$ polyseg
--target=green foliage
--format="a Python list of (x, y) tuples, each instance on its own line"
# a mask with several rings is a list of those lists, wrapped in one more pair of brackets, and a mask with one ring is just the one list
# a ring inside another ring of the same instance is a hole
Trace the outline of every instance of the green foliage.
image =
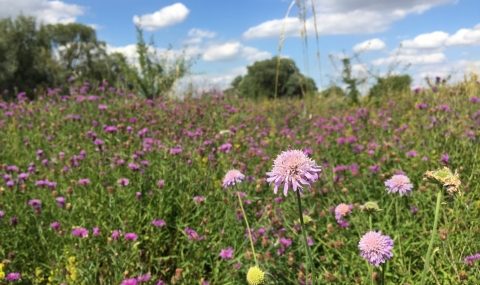
[(151, 45), (147, 45), (144, 40), (143, 31), (137, 26), (137, 46), (138, 62), (139, 68), (130, 73), (140, 94), (144, 97), (150, 99), (163, 95), (172, 88), (175, 82), (186, 74), (190, 64), (185, 58), (185, 56), (181, 56), (174, 58), (172, 63), (168, 61), (173, 59), (167, 59), (161, 60), (155, 50), (153, 41)]
[(333, 85), (320, 92), (320, 94), (321, 96), (326, 98), (331, 97), (345, 97), (346, 95), (344, 90), (338, 86), (337, 85)]
[[(240, 96), (248, 98), (265, 98), (300, 97), (317, 90), (315, 83), (312, 79), (301, 74), (300, 71), (292, 59), (274, 57), (271, 59), (258, 61), (247, 67), (247, 74), (242, 77), (236, 77), (232, 83), (232, 86), (237, 89)], [(276, 83), (278, 81), (277, 94), (275, 94), (275, 89)]]
[(352, 102), (355, 104), (359, 104), (359, 99), (360, 93), (358, 89), (358, 85), (364, 81), (354, 77), (352, 73), (351, 59), (347, 57), (346, 57), (342, 59), (343, 68), (342, 75), (342, 79), (343, 83), (345, 83), (347, 87), (347, 91), (346, 95), (350, 100)]
[(377, 78), (377, 83), (371, 87), (370, 91), (368, 96), (372, 99), (378, 99), (384, 97), (390, 98), (392, 94), (393, 95), (401, 93), (409, 92), (411, 86), (412, 78), (408, 75), (392, 75), (390, 76)]

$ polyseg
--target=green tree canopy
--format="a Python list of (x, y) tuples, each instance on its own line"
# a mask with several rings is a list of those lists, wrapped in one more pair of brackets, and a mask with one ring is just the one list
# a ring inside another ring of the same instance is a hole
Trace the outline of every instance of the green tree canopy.
[(406, 92), (410, 90), (412, 80), (409, 75), (389, 75), (391, 76), (377, 78), (377, 83), (370, 88), (369, 93), (369, 97), (373, 99), (374, 98), (378, 99), (379, 98), (388, 96), (392, 94), (396, 94)]
[[(317, 90), (314, 80), (301, 74), (300, 71), (292, 59), (274, 57), (268, 60), (258, 61), (247, 67), (247, 75), (235, 78), (231, 86), (235, 88), (240, 96), (252, 98), (262, 98), (260, 97), (274, 98), (302, 96), (310, 92)], [(275, 95), (275, 90), (276, 82), (278, 82), (277, 91)]]

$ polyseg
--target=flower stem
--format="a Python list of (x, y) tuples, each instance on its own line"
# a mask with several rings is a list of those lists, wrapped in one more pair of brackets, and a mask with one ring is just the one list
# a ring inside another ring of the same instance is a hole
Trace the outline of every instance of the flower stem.
[(379, 284), (384, 285), (385, 285), (385, 276), (386, 266), (386, 262), (382, 264), (381, 277), (381, 283)]
[[(303, 237), (305, 246), (306, 256), (306, 267), (305, 265), (306, 273), (306, 284), (308, 284), (308, 276), (309, 270), (313, 265), (313, 261), (309, 247), (303, 219), (303, 212), (301, 202), (300, 191), (296, 190), (297, 196), (297, 201), (301, 226), (301, 230)], [(314, 278), (313, 269), (312, 271), (312, 283), (314, 284), (315, 280)]]
[(242, 200), (239, 191), (236, 191), (236, 192), (244, 219), (247, 229), (247, 231), (251, 248), (253, 255), (254, 261), (256, 266), (258, 266), (258, 263), (252, 237), (251, 232), (251, 231), (246, 214), (244, 210)]
[(433, 249), (433, 245), (437, 234), (437, 227), (441, 205), (443, 191), (438, 191), (435, 211), (434, 222), (430, 241), (425, 259), (424, 269), (422, 274), (421, 285), (424, 285), (426, 281), (426, 277), (429, 270), (430, 264), (431, 254)]
[[(371, 284), (372, 285), (375, 283), (373, 273), (372, 266), (368, 265), (368, 268), (369, 277)], [(371, 231), (373, 230), (372, 213), (370, 213), (369, 216), (369, 230)], [(368, 264), (368, 262), (366, 263)]]

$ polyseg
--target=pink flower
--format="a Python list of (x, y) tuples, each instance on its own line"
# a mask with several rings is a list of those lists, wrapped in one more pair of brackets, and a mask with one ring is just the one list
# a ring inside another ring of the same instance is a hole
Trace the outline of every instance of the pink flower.
[(234, 249), (231, 247), (227, 247), (229, 248), (222, 249), (219, 255), (223, 260), (229, 260), (233, 258)]
[(397, 175), (393, 175), (390, 179), (385, 182), (385, 186), (387, 187), (387, 191), (390, 193), (397, 193), (401, 196), (407, 195), (411, 193), (413, 188), (413, 184), (411, 183), (409, 178), (405, 175), (401, 174)]
[(227, 172), (223, 180), (223, 187), (226, 188), (234, 185), (237, 183), (239, 183), (244, 180), (245, 176), (246, 175), (242, 174), (239, 170), (233, 169)]
[(386, 235), (382, 235), (381, 232), (370, 231), (365, 234), (361, 239), (358, 246), (360, 251), (361, 256), (372, 265), (377, 266), (385, 262), (393, 257), (393, 246), (394, 242), (390, 237)]
[(310, 184), (318, 180), (321, 169), (319, 166), (302, 151), (298, 150), (287, 150), (278, 155), (274, 162), (272, 171), (267, 172), (267, 181), (272, 184), (274, 184), (274, 193), (277, 194), (279, 188), (283, 183), (283, 194), (287, 196), (289, 188), (292, 187), (293, 191), (302, 190), (305, 185), (310, 186)]

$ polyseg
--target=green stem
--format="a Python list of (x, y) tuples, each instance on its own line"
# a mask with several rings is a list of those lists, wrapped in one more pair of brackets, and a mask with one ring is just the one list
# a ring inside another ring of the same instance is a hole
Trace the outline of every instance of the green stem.
[[(368, 265), (368, 262), (367, 262), (369, 277), (371, 284), (372, 285), (374, 285), (374, 278), (373, 273), (372, 266)], [(369, 216), (369, 230), (371, 231), (373, 230), (372, 213), (370, 213)]]
[(381, 283), (379, 284), (383, 285), (387, 284), (385, 282), (385, 275), (386, 267), (386, 263), (385, 261), (382, 265), (381, 276)]
[(437, 234), (437, 228), (442, 199), (443, 189), (440, 191), (438, 191), (435, 211), (434, 222), (430, 241), (425, 259), (424, 269), (422, 274), (421, 285), (424, 285), (426, 281), (427, 274), (429, 270), (431, 255), (433, 249), (433, 245)]
[(251, 232), (251, 231), (246, 214), (244, 210), (242, 200), (239, 191), (236, 191), (239, 202), (244, 220), (246, 224), (248, 235), (252, 252), (253, 252), (253, 256), (256, 267), (257, 265), (258, 267), (258, 263), (252, 237)]
[[(306, 276), (305, 280), (307, 285), (308, 283), (309, 267), (313, 266), (313, 261), (309, 247), (303, 219), (303, 213), (301, 203), (300, 191), (296, 190), (297, 196), (297, 201), (301, 226), (301, 230), (303, 237), (305, 246), (306, 256), (306, 264), (305, 268), (306, 272)], [(313, 269), (312, 271), (312, 283), (314, 284), (315, 280), (314, 278)]]

